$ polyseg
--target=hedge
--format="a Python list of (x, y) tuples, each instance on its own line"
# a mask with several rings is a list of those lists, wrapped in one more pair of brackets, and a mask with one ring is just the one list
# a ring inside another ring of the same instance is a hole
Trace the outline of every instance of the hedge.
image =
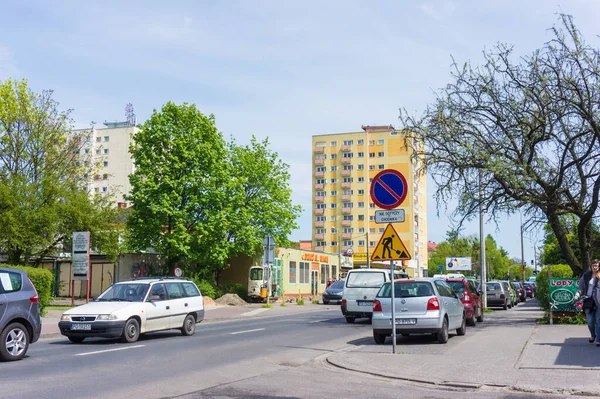
[[(549, 285), (547, 273), (547, 269), (545, 266), (536, 276), (536, 296), (543, 310), (547, 312), (549, 311)], [(573, 276), (572, 270), (570, 266), (563, 264), (559, 264), (557, 265), (551, 265), (550, 268), (552, 278), (572, 278)]]
[(52, 299), (52, 286), (54, 278), (53, 274), (49, 270), (41, 268), (37, 268), (26, 266), (19, 266), (3, 264), (0, 264), (0, 267), (4, 267), (18, 269), (26, 271), (29, 278), (37, 290), (39, 301), (41, 315), (45, 315), (45, 309), (49, 304)]

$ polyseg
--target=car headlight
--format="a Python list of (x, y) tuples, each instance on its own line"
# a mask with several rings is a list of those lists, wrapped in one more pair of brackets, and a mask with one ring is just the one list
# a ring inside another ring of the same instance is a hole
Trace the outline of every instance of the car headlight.
[(97, 316), (96, 320), (102, 321), (115, 320), (117, 319), (117, 316), (113, 314), (101, 314)]
[(71, 321), (71, 319), (69, 315), (67, 315), (63, 314), (61, 317), (61, 321)]

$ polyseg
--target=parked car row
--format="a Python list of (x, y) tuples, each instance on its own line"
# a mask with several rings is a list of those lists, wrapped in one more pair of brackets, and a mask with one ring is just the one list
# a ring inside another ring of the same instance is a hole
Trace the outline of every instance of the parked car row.
[(493, 280), (486, 283), (486, 287), (487, 307), (501, 307), (506, 310), (518, 305), (521, 302), (525, 302), (529, 298), (534, 298), (534, 285), (531, 283), (515, 282), (511, 282), (504, 280)]

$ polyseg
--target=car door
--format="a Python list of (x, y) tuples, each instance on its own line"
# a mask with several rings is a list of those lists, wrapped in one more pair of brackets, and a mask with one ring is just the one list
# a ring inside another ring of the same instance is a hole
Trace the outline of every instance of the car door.
[(146, 316), (146, 325), (144, 331), (156, 331), (170, 328), (170, 323), (171, 311), (166, 289), (163, 283), (152, 284), (150, 292), (144, 305)]
[(463, 312), (463, 307), (462, 303), (452, 288), (444, 281), (439, 280), (438, 290), (440, 294), (443, 298), (444, 303), (447, 308), (447, 312), (449, 319), (449, 329), (454, 329), (458, 328), (462, 324)]
[(469, 280), (468, 283), (471, 298), (471, 300), (476, 308), (477, 306), (477, 312), (476, 310), (475, 315), (477, 315), (481, 312), (483, 308), (481, 298), (477, 289), (476, 285), (474, 281)]
[(180, 283), (173, 282), (169, 282), (164, 285), (166, 285), (167, 293), (169, 298), (168, 300), (171, 312), (169, 328), (181, 328), (183, 324), (186, 315), (188, 314), (189, 300), (184, 297), (183, 291)]

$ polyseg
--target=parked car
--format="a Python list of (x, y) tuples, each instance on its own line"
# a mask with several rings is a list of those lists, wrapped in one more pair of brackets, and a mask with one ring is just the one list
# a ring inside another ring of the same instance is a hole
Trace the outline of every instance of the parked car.
[(41, 331), (41, 322), (39, 300), (36, 289), (25, 271), (9, 268), (0, 268), (0, 360), (7, 361), (21, 360), (27, 352), (30, 344), (35, 342), (39, 339)]
[(514, 306), (518, 305), (519, 301), (516, 291), (510, 282), (505, 280), (501, 280), (501, 284), (504, 286), (505, 290), (509, 292), (511, 300), (511, 306), (508, 307), (512, 308)]
[[(372, 268), (374, 269), (353, 269), (348, 272), (345, 279), (345, 284), (342, 296), (341, 310), (347, 323), (354, 323), (356, 318), (366, 318), (371, 319), (372, 315), (373, 300), (381, 287), (386, 281), (390, 281), (390, 274), (389, 270)], [(404, 278), (409, 277), (405, 272), (394, 271), (394, 279)]]
[(512, 307), (512, 301), (510, 293), (506, 288), (505, 290), (505, 285), (500, 281), (490, 281), (486, 283), (486, 290), (487, 306), (491, 308), (492, 307), (501, 307), (505, 310)]
[[(412, 280), (398, 280), (394, 282), (395, 308), (395, 318), (396, 332), (403, 335), (427, 333), (434, 334), (439, 343), (446, 343), (449, 337), (448, 330), (456, 330), (458, 335), (464, 335), (466, 331), (466, 317), (463, 305), (458, 296), (444, 279), (434, 278), (421, 278)], [(392, 284), (387, 281), (378, 292), (373, 302), (373, 314), (372, 318), (373, 338), (377, 344), (383, 344), (387, 336), (392, 335), (391, 300)]]
[(521, 282), (513, 282), (512, 285), (516, 292), (518, 300), (521, 302), (525, 302), (526, 301), (526, 297), (525, 290)]
[(466, 315), (467, 325), (472, 326), (476, 326), (476, 321), (482, 322), (484, 318), (482, 301), (478, 292), (475, 281), (467, 278), (447, 278), (446, 281), (451, 288), (456, 292), (463, 304)]
[(326, 288), (322, 295), (322, 300), (323, 304), (328, 304), (331, 302), (340, 302), (340, 304), (342, 300), (342, 296), (345, 280), (338, 280), (333, 282), (330, 286)]
[(141, 333), (172, 329), (180, 329), (183, 335), (189, 336), (195, 334), (195, 326), (204, 319), (204, 307), (203, 298), (199, 289), (193, 282), (186, 279), (169, 277), (154, 277), (150, 278), (141, 278), (114, 284), (92, 302), (70, 309), (63, 314), (59, 323), (60, 332), (74, 343), (81, 343), (88, 337), (121, 338), (123, 342), (136, 342)]
[(530, 298), (534, 298), (534, 292), (533, 285), (529, 283), (525, 282), (524, 284), (523, 282), (524, 290), (525, 288), (526, 297)]

